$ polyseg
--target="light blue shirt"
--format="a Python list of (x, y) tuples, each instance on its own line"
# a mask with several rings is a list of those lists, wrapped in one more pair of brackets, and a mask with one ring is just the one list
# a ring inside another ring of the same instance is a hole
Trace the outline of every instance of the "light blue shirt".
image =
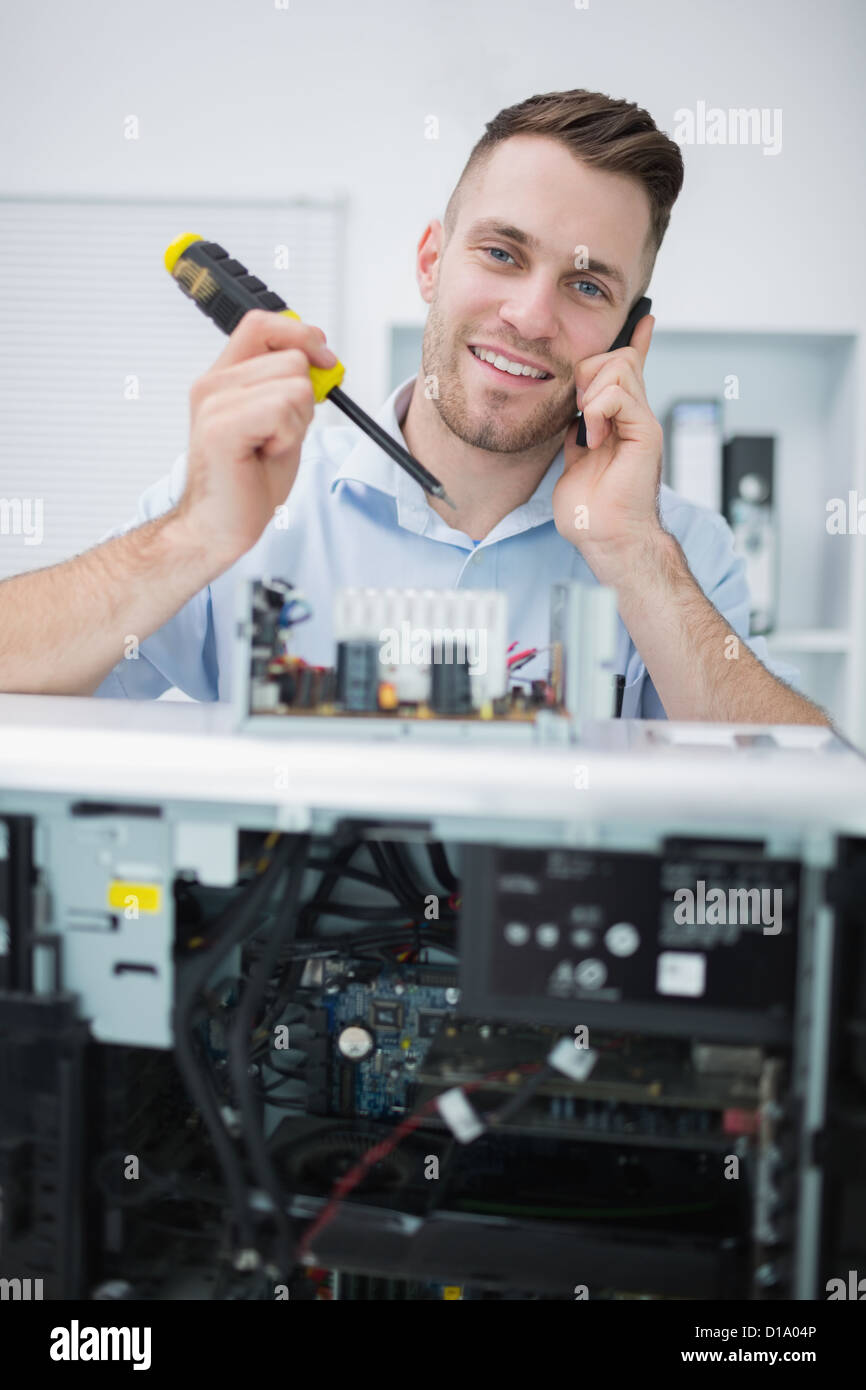
[[(301, 588), (313, 607), (314, 616), (293, 631), (292, 652), (314, 664), (334, 665), (335, 655), (332, 622), (335, 590), (342, 587), (500, 589), (508, 596), (508, 638), (523, 650), (549, 644), (550, 585), (565, 578), (598, 583), (578, 550), (555, 530), (551, 494), (563, 470), (564, 450), (558, 452), (530, 499), (509, 513), (477, 544), (464, 532), (450, 528), (428, 505), (423, 489), (352, 423), (320, 424), (315, 418), (303, 444), (299, 472), (289, 497), (251, 551), (186, 603), (167, 623), (140, 643), (138, 659), (122, 659), (96, 690), (96, 696), (154, 700), (174, 685), (197, 701), (229, 700), (237, 581), (241, 577), (281, 577)], [(750, 600), (743, 559), (734, 554), (732, 532), (723, 517), (661, 486), (661, 523), (678, 539), (696, 581), (727, 622), (774, 674), (794, 684), (798, 674), (792, 667), (768, 661), (764, 637), (748, 638)], [(618, 620), (617, 670), (626, 676), (622, 717), (665, 718), (665, 712), (643, 662), (622, 622)], [(185, 486), (186, 454), (180, 455), (169, 474), (142, 492), (135, 516), (100, 539), (108, 540), (176, 506)], [(405, 444), (400, 428), (417, 378), (411, 377), (393, 391), (376, 417), (392, 436)], [(542, 652), (519, 671), (522, 679), (544, 678), (548, 673), (549, 653)], [(422, 460), (436, 474), (435, 457)]]

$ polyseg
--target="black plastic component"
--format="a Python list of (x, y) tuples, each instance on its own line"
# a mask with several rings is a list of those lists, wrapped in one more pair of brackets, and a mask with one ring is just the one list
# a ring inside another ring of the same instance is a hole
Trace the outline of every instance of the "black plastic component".
[(307, 708), (311, 706), (312, 700), (312, 671), (307, 667), (303, 667), (300, 671), (298, 679), (297, 695), (296, 697), (298, 706), (302, 708)]
[(162, 807), (158, 805), (143, 805), (130, 803), (78, 801), (70, 806), (69, 811), (70, 815), (78, 817), (114, 816), (133, 817), (141, 817), (158, 819), (162, 817)]
[(0, 853), (0, 935), (8, 934), (5, 950), (0, 948), (0, 989), (24, 990), (31, 988), (31, 969), (28, 943), (33, 931), (33, 890), (35, 882), (35, 869), (33, 859), (33, 820), (26, 816), (8, 815), (0, 818), (0, 837), (6, 841), (6, 853)]
[(434, 660), (431, 666), (431, 706), (437, 713), (445, 715), (459, 715), (471, 713), (473, 708), (471, 696), (470, 677), (470, 668), (468, 662), (448, 662)]
[[(316, 1256), (324, 1266), (376, 1275), (471, 1284), (489, 1288), (529, 1287), (545, 1295), (573, 1299), (576, 1282), (598, 1290), (622, 1287), (625, 1278), (639, 1279), (640, 1290), (662, 1296), (702, 1300), (746, 1299), (749, 1275), (743, 1241), (701, 1235), (605, 1230), (573, 1222), (526, 1219), (514, 1214), (505, 1219), (468, 1218), (465, 1212), (436, 1211), (420, 1222), (397, 1224), (388, 1210), (368, 1203), (345, 1202), (316, 1240)], [(575, 1275), (575, 1250), (579, 1251), (579, 1280)], [(307, 1216), (307, 1202), (300, 1209)]]
[(279, 698), (281, 703), (287, 705), (292, 705), (296, 698), (298, 690), (298, 682), (294, 672), (287, 672), (279, 677)]
[[(221, 330), (230, 335), (248, 310), (243, 309), (227, 294), (220, 292), (214, 296), (207, 307), (207, 313)], [(204, 307), (201, 303), (198, 307)]]
[[(708, 1040), (792, 1043), (800, 864), (733, 852), (721, 856), (716, 846), (695, 844), (685, 853), (663, 855), (585, 850), (506, 849), (492, 845), (465, 848), (461, 918), (460, 1012), (481, 1017), (573, 1026), (575, 1019), (588, 1025), (611, 1026), (679, 1037), (696, 1035)], [(766, 899), (767, 907), (781, 908), (778, 930), (761, 922), (719, 923), (705, 909), (712, 889), (725, 893), (754, 891), (780, 894)], [(678, 889), (693, 893), (693, 922), (684, 921)], [(609, 938), (609, 929), (628, 924), (630, 935)]]
[(825, 1298), (825, 1285), (830, 1278), (847, 1280), (851, 1269), (866, 1273), (866, 838), (842, 838), (839, 842), (836, 868), (827, 875), (827, 897), (836, 907), (836, 948), (828, 1057), (826, 1124), (815, 1143), (814, 1161), (824, 1169), (821, 1269), (816, 1297)]
[(376, 710), (378, 703), (378, 689), (380, 674), (379, 643), (362, 640), (351, 640), (338, 643), (337, 650), (336, 683), (336, 700), (346, 710), (356, 712), (368, 712)]
[(328, 669), (322, 673), (320, 688), (320, 701), (324, 704), (330, 704), (334, 702), (336, 698), (336, 672), (332, 669)]
[[(254, 309), (283, 310), (288, 307), (279, 295), (270, 290), (240, 262), (228, 256), (224, 248), (213, 242), (195, 241), (179, 257), (172, 273), (181, 289), (196, 303), (200, 310), (229, 335), (247, 312)], [(195, 277), (194, 265), (207, 271), (207, 277)]]
[(3, 1195), (2, 1236), (0, 1243), (0, 1278), (42, 1280), (36, 1298), (73, 1300), (85, 1295), (84, 1171), (85, 1132), (83, 1123), (85, 1050), (88, 1042), (88, 1026), (75, 1017), (75, 997), (64, 994), (37, 996), (0, 992), (0, 1189)]

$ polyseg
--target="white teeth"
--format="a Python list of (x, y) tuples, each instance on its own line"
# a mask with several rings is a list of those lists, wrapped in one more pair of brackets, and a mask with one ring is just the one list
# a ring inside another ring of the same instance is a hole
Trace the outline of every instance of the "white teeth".
[(501, 354), (496, 354), (489, 350), (471, 347), (471, 350), (476, 357), (489, 363), (499, 369), (513, 375), (529, 376), (535, 379), (549, 377), (549, 374), (534, 368), (526, 364), (517, 363), (512, 361)]

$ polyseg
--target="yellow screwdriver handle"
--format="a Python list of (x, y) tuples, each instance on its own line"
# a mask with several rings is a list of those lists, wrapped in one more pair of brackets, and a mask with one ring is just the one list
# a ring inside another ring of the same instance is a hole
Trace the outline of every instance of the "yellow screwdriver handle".
[[(227, 334), (231, 333), (246, 312), (254, 308), (264, 308), (302, 321), (297, 313), (285, 306), (285, 301), (267, 289), (251, 275), (218, 244), (207, 242), (197, 234), (188, 233), (173, 241), (164, 252), (165, 267), (187, 295), (197, 303), (199, 308)], [(346, 368), (339, 361), (331, 368), (309, 367), (316, 403), (322, 402), (333, 389), (342, 383)], [(255, 281), (256, 290), (249, 287), (249, 280)]]
[[(345, 374), (345, 366), (339, 361), (331, 368), (310, 367), (310, 375), (313, 385), (316, 402), (321, 403), (333, 388), (341, 384)], [(288, 309), (277, 311), (301, 322), (299, 315), (292, 310)]]

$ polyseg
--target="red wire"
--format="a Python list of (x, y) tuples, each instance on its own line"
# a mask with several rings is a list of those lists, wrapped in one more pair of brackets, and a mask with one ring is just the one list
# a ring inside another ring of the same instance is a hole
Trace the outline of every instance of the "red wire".
[[(431, 1098), (418, 1110), (403, 1120), (387, 1138), (366, 1152), (353, 1168), (334, 1184), (329, 1200), (302, 1237), (298, 1246), (298, 1262), (302, 1261), (313, 1241), (334, 1218), (341, 1203), (360, 1182), (368, 1170), (384, 1158), (435, 1109), (439, 1095)], [(514, 1072), (533, 1072), (539, 1070), (539, 1063), (522, 1064), (491, 1072), (476, 1081), (464, 1083), (460, 1089), (467, 1093), (475, 1090), (490, 1081)]]
[(537, 648), (523, 650), (516, 653), (508, 658), (506, 667), (511, 668), (515, 663), (527, 660), (537, 654)]
[(412, 1115), (404, 1119), (388, 1138), (369, 1150), (350, 1171), (335, 1183), (328, 1202), (306, 1231), (298, 1246), (298, 1260), (303, 1260), (313, 1241), (333, 1219), (341, 1203), (363, 1178), (369, 1168), (386, 1157), (407, 1134), (414, 1130), (435, 1106), (436, 1100), (434, 1096)]

